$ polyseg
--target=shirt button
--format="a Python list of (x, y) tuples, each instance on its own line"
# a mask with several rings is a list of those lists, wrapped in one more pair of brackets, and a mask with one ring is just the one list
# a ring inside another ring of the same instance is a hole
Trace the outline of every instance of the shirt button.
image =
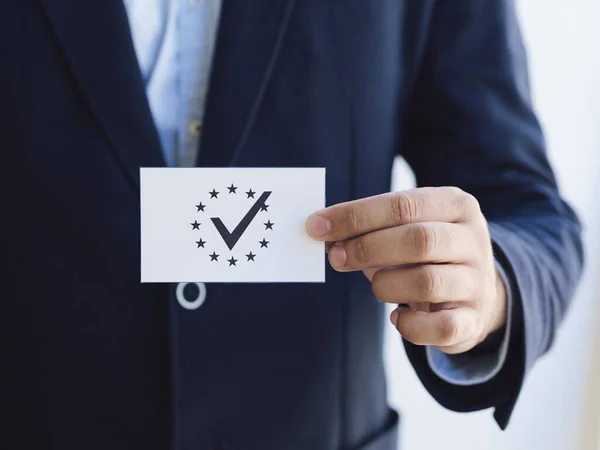
[(206, 285), (203, 283), (179, 283), (176, 288), (176, 298), (181, 307), (188, 310), (194, 310), (199, 308), (204, 302), (206, 298)]
[(203, 124), (202, 121), (198, 120), (196, 121), (191, 122), (188, 128), (189, 133), (193, 136), (199, 136), (201, 132)]

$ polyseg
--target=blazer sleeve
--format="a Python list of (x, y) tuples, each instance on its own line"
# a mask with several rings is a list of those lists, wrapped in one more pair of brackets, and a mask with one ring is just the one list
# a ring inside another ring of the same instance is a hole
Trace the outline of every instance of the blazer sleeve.
[(546, 154), (543, 133), (532, 107), (528, 77), (527, 61), (513, 0), (438, 0), (432, 13), (429, 34), (420, 70), (415, 79), (404, 134), (403, 155), (415, 173), (418, 186), (457, 186), (477, 197), (488, 221), (496, 259), (507, 274), (513, 302), (507, 358), (499, 372), (487, 382), (467, 386), (450, 384), (435, 375), (428, 364), (425, 348), (404, 341), (408, 356), (425, 387), (440, 404), (452, 410), (465, 412), (495, 407), (494, 417), (501, 428), (506, 428), (527, 372), (551, 346), (558, 327), (564, 316), (581, 273), (583, 262), (580, 224), (574, 211), (562, 198)]

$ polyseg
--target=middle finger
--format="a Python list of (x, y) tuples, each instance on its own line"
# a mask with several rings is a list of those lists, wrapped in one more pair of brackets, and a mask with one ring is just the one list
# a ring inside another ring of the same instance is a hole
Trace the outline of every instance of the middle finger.
[(436, 263), (470, 263), (474, 258), (476, 251), (471, 233), (466, 225), (461, 224), (434, 222), (415, 223), (377, 231), (344, 241), (335, 243), (328, 251), (329, 260), (334, 269), (341, 271), (351, 271), (411, 264)]

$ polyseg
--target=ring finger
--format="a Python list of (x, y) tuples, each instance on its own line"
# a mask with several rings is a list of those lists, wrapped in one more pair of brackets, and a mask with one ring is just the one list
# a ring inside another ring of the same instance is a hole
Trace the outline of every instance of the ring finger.
[(376, 272), (372, 280), (372, 289), (377, 299), (384, 302), (396, 304), (428, 302), (433, 303), (467, 301), (474, 298), (478, 283), (478, 270), (471, 266), (452, 264), (427, 264), (418, 266), (399, 268), (382, 269)]

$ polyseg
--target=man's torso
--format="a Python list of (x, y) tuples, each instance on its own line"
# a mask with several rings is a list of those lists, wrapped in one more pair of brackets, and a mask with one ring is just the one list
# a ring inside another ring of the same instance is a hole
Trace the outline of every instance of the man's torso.
[[(83, 5), (72, 0), (9, 1), (0, 6), (0, 40), (12, 43), (0, 51), (3, 145), (15, 152), (7, 157), (12, 167), (22, 169), (31, 203), (21, 206), (39, 220), (19, 225), (31, 278), (21, 291), (29, 301), (3, 300), (2, 313), (20, 325), (2, 329), (2, 353), (14, 363), (4, 371), (8, 385), (14, 386), (2, 403), (13, 412), (14, 426), (8, 431), (32, 448), (79, 448), (210, 449), (325, 449), (389, 450), (394, 447), (396, 414), (387, 407), (382, 356), (383, 307), (373, 298), (368, 281), (360, 274), (327, 273), (326, 285), (208, 285), (204, 304), (194, 311), (182, 308), (176, 298), (176, 286), (139, 284), (139, 226), (138, 167), (165, 164), (131, 40), (125, 8), (116, 0)], [(327, 204), (388, 191), (391, 169), (402, 140), (403, 117), (425, 41), (431, 2), (290, 0), (251, 2), (225, 0), (197, 163), (202, 166), (251, 166), (327, 167)]]

